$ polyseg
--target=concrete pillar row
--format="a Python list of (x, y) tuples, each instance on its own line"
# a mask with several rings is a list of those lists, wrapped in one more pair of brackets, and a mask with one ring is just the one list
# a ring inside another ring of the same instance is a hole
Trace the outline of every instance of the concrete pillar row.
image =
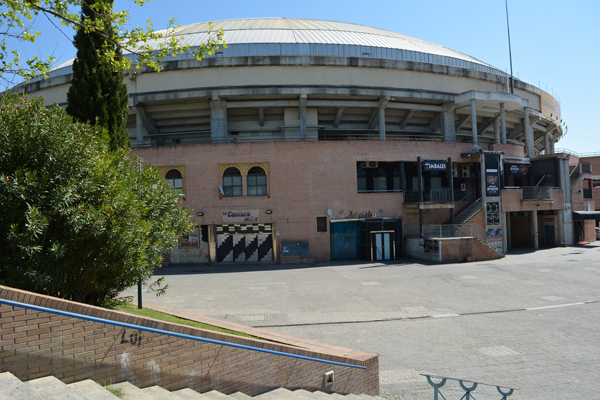
[(499, 144), (501, 143), (500, 136), (500, 120), (498, 119), (497, 118), (494, 122), (494, 142), (495, 144)]
[(477, 122), (476, 105), (476, 101), (475, 99), (471, 99), (471, 120), (472, 134), (472, 138), (475, 150), (479, 149), (477, 133)]
[(503, 144), (507, 144), (506, 125), (506, 120), (505, 105), (504, 103), (500, 103), (500, 112), (501, 132), (501, 143)]
[(546, 155), (551, 154), (550, 143), (549, 133), (546, 133), (544, 136), (544, 145), (545, 153)]
[(533, 247), (535, 250), (539, 249), (539, 239), (537, 215), (537, 211), (535, 210), (530, 212), (530, 225), (532, 240)]
[(531, 133), (531, 130), (529, 114), (529, 107), (525, 107), (524, 112), (524, 122), (523, 120), (524, 128), (524, 132), (526, 147), (526, 154), (531, 157), (534, 153), (534, 149), (533, 148), (534, 146)]
[(136, 108), (136, 140), (139, 146), (143, 141), (143, 119), (140, 113), (139, 113)]
[(381, 140), (385, 140), (386, 138), (385, 116), (385, 107), (384, 109), (383, 107), (379, 109), (379, 139)]
[(300, 140), (306, 140), (307, 133), (306, 122), (306, 107), (307, 95), (301, 95), (299, 99), (299, 110), (300, 132)]

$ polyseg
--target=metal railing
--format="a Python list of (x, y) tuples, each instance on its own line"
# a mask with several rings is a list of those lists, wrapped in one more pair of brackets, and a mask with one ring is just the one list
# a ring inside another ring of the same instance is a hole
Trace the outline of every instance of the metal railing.
[[(476, 237), (485, 241), (486, 237), (486, 233), (484, 229), (479, 227), (475, 224), (453, 225), (448, 224), (444, 225), (423, 225), (423, 238), (445, 238), (468, 237)], [(407, 236), (420, 236), (421, 234), (419, 225), (406, 225), (405, 230)], [(477, 228), (481, 228), (480, 232)]]
[(600, 152), (583, 153), (579, 153), (563, 148), (557, 148), (559, 149), (555, 149), (554, 153), (565, 153), (573, 155), (579, 157), (579, 158), (592, 157), (600, 156)]
[[(474, 202), (474, 192), (472, 191), (466, 192), (459, 189), (454, 189), (455, 206), (459, 206), (461, 204), (471, 203)], [(445, 221), (442, 218), (452, 212), (456, 212), (456, 208), (452, 208), (443, 213), (432, 221), (432, 224), (439, 220)], [(466, 209), (466, 208), (461, 211), (462, 214)], [(457, 202), (456, 199), (460, 199)]]
[(534, 187), (529, 186), (529, 187), (521, 187), (522, 193), (522, 198), (525, 200), (553, 200), (553, 192), (560, 190), (560, 188), (554, 187)]
[[(423, 198), (424, 202), (451, 202), (451, 188), (425, 188), (423, 191)], [(419, 192), (412, 190), (407, 192), (406, 190), (404, 202), (419, 202)]]
[(231, 347), (288, 357), (341, 366), (359, 369), (366, 369), (366, 367), (362, 366), (321, 359), (267, 349), (233, 343), (169, 331), (142, 326), (80, 314), (33, 305), (5, 299), (0, 299), (0, 304), (5, 304), (10, 306), (17, 307), (80, 319), (130, 329), (154, 333), (186, 339), (214, 344)]
[[(444, 399), (446, 398), (441, 391), (443, 390), (463, 392), (465, 393), (461, 399), (471, 400), (476, 398), (472, 394), (496, 396), (500, 396), (494, 393), (474, 392), (479, 385), (484, 386), (495, 387), (497, 391), (500, 395), (502, 400), (506, 400), (508, 396), (512, 395), (517, 388), (499, 385), (490, 384), (472, 381), (464, 379), (452, 378), (443, 376), (428, 374), (420, 374), (426, 377), (428, 382), (434, 389), (434, 400), (439, 400), (440, 396)], [(459, 382), (461, 389), (447, 388), (442, 388), (448, 380)], [(437, 384), (433, 379), (440, 380)]]

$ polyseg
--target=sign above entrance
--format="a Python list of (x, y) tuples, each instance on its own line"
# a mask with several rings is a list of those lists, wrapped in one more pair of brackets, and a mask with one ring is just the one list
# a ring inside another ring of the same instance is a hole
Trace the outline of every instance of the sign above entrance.
[(439, 171), (441, 172), (446, 171), (446, 160), (424, 160), (424, 171)]
[(259, 210), (222, 210), (222, 219), (223, 223), (244, 223), (259, 222)]
[(529, 170), (530, 166), (527, 164), (519, 164), (513, 163), (515, 164), (509, 164), (509, 171), (510, 175), (517, 176), (525, 176), (529, 174)]

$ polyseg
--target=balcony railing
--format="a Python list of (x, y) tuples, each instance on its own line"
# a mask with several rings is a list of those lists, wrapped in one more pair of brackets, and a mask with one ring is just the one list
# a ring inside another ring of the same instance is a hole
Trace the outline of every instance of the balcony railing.
[[(423, 225), (423, 238), (444, 238), (467, 237), (476, 237), (484, 241), (487, 237), (486, 231), (482, 228), (475, 224), (453, 225)], [(406, 225), (405, 230), (407, 237), (416, 237), (420, 236), (420, 225)]]
[(589, 199), (593, 199), (593, 190), (589, 188), (584, 188), (583, 191), (583, 198)]
[(560, 188), (554, 187), (547, 187), (544, 186), (540, 187), (522, 187), (522, 195), (523, 200), (553, 200), (553, 192), (560, 190)]
[[(423, 191), (424, 202), (451, 202), (451, 188), (425, 188)], [(419, 202), (419, 191), (407, 191), (405, 194), (405, 202)]]

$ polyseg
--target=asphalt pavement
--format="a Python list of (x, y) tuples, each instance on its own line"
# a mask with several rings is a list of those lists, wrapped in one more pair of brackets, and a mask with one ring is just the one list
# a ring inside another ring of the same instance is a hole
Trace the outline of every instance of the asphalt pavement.
[[(408, 259), (385, 263), (343, 262), (292, 265), (197, 265), (160, 269), (156, 276), (164, 276), (170, 287), (163, 297), (145, 294), (145, 300), (163, 306), (380, 355), (380, 392), (390, 399), (433, 399), (433, 391), (421, 373), (429, 373), (519, 388), (509, 399), (600, 399), (600, 244), (596, 242), (589, 246), (533, 250), (523, 249), (514, 251), (501, 260), (456, 264), (427, 264)], [(458, 392), (448, 391), (443, 393), (448, 400), (462, 397)], [(483, 392), (498, 394), (493, 387), (479, 386)], [(478, 395), (477, 399), (500, 398), (494, 396)], [(137, 296), (136, 288), (123, 294)]]

